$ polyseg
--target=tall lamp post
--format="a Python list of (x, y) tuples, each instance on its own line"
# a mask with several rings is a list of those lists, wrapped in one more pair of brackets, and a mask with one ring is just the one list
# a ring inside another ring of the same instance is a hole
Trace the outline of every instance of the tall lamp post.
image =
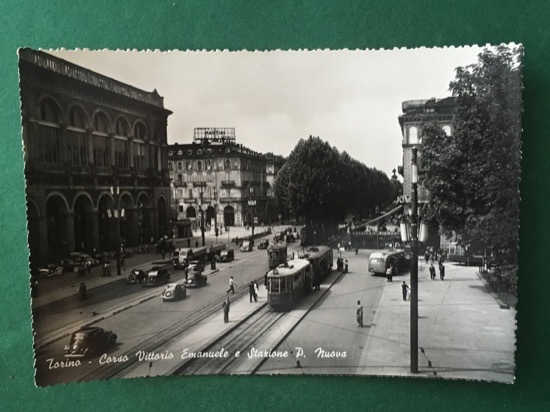
[(252, 197), (254, 193), (254, 189), (252, 186), (250, 189), (250, 196), (248, 201), (248, 205), (251, 209), (250, 216), (251, 214), (251, 220), (252, 236), (254, 236), (254, 227), (255, 229), (254, 222), (254, 218), (253, 209), (256, 205), (256, 199), (252, 198)]
[(204, 188), (207, 184), (204, 182), (199, 182), (195, 184), (199, 187), (200, 199), (200, 204), (201, 222), (200, 224), (201, 234), (202, 245), (204, 248), (205, 244), (205, 237), (204, 216), (204, 203), (203, 198), (204, 192)]
[(418, 182), (417, 148), (413, 147), (412, 151), (411, 174), (412, 191), (411, 202), (412, 211), (411, 218), (411, 245), (412, 251), (411, 274), (411, 300), (410, 321), (411, 325), (410, 340), (411, 354), (410, 352), (411, 373), (418, 373), (418, 196), (417, 188)]
[(109, 217), (116, 221), (116, 228), (115, 232), (116, 236), (116, 250), (117, 272), (117, 276), (121, 276), (121, 256), (122, 248), (120, 230), (120, 221), (123, 216), (124, 218), (124, 209), (121, 210), (119, 207), (120, 191), (118, 184), (114, 185), (116, 186), (111, 186), (110, 189), (111, 194), (114, 198), (115, 206), (112, 211), (110, 210), (107, 211)]

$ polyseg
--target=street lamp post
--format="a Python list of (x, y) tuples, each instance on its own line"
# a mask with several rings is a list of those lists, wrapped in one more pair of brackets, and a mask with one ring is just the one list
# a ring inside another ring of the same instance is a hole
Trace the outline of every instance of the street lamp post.
[[(250, 197), (248, 201), (248, 205), (251, 209), (250, 216), (251, 214), (251, 220), (252, 236), (254, 236), (254, 228), (255, 228), (254, 224), (254, 220), (253, 209), (256, 205), (256, 200), (251, 197)], [(250, 189), (250, 195), (252, 196), (254, 192), (254, 188), (252, 186)]]
[(204, 216), (204, 203), (203, 198), (205, 182), (200, 182), (199, 186), (200, 194), (200, 204), (201, 222), (200, 226), (201, 232), (202, 245), (204, 248), (205, 244), (205, 237)]
[(411, 198), (412, 215), (411, 213), (411, 246), (412, 250), (411, 273), (411, 300), (410, 321), (411, 325), (410, 336), (410, 345), (411, 349), (410, 358), (410, 363), (411, 373), (418, 373), (418, 197), (417, 189), (418, 181), (417, 148), (413, 146), (412, 151), (411, 174), (412, 191)]
[(119, 205), (120, 193), (120, 189), (118, 185), (115, 186), (111, 186), (110, 189), (111, 195), (114, 197), (115, 207), (112, 211), (112, 213), (109, 209), (108, 213), (116, 222), (116, 228), (115, 232), (116, 236), (116, 250), (117, 272), (117, 276), (121, 276), (121, 252), (122, 244), (121, 246), (120, 225), (120, 220), (124, 214), (124, 209), (120, 210)]

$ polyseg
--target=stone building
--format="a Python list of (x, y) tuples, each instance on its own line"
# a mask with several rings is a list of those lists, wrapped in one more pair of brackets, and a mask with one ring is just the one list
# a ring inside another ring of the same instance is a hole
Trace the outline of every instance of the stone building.
[(155, 91), (147, 92), (40, 51), (22, 49), (19, 53), (20, 82), (23, 137), (25, 153), (25, 168), (29, 241), (32, 262), (43, 263), (66, 257), (72, 251), (115, 250), (120, 239), (130, 247), (169, 233), (170, 184), (168, 171), (167, 118), (172, 112), (164, 108), (163, 98)]
[(271, 222), (276, 220), (278, 215), (274, 205), (273, 186), (276, 174), (284, 161), (282, 157), (271, 154), (261, 154), (236, 143), (235, 128), (195, 128), (192, 143), (171, 145), (169, 152), (169, 166), (172, 185), (172, 202), (173, 216), (176, 221), (190, 220), (195, 227), (200, 226), (201, 210), (205, 220), (205, 227), (210, 228), (251, 225)]
[[(403, 113), (398, 118), (402, 133), (403, 165), (399, 168), (399, 172), (403, 177), (403, 195), (410, 198), (411, 192), (411, 173), (412, 151), (412, 147), (420, 147), (422, 144), (420, 133), (421, 124), (423, 120), (435, 120), (449, 136), (452, 132), (452, 116), (455, 105), (455, 101), (453, 97), (440, 99), (418, 100), (403, 101), (402, 108)], [(419, 179), (418, 188), (418, 199), (420, 203), (426, 202), (427, 197), (426, 189), (422, 183), (422, 179)]]

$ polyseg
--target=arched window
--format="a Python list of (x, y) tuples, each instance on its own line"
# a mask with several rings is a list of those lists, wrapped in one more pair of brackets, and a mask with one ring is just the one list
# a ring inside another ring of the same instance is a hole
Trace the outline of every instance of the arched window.
[(68, 157), (72, 165), (76, 166), (80, 166), (88, 164), (86, 137), (86, 134), (84, 130), (86, 126), (85, 121), (85, 115), (81, 108), (75, 106), (70, 109), (69, 116), (69, 126), (72, 126), (67, 131), (67, 141)]
[(136, 123), (135, 127), (134, 128), (134, 137), (137, 139), (142, 140), (146, 140), (147, 138), (147, 131), (145, 125), (142, 123)]
[(41, 120), (51, 123), (57, 123), (57, 124), (61, 123), (61, 114), (56, 104), (50, 99), (43, 99), (40, 105), (40, 112)]
[(107, 117), (105, 113), (99, 112), (95, 115), (93, 122), (93, 130), (101, 133), (108, 133), (109, 131), (109, 122)]
[(198, 160), (200, 161), (197, 161), (197, 169), (198, 171), (202, 171), (202, 161)]
[(182, 170), (183, 166), (182, 162), (180, 160), (177, 164), (177, 168), (178, 170)]
[(225, 169), (229, 169), (231, 168), (231, 164), (230, 159), (225, 159), (224, 163), (224, 167)]
[(73, 127), (81, 129), (85, 129), (86, 127), (85, 115), (81, 108), (74, 106), (76, 107), (72, 107), (69, 113), (69, 125)]
[(119, 136), (129, 136), (129, 129), (127, 121), (122, 118), (118, 118), (115, 125), (115, 133)]

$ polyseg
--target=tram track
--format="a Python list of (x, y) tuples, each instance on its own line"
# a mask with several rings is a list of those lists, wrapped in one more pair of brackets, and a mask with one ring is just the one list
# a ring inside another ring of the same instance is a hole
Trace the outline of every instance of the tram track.
[[(151, 352), (165, 344), (168, 341), (175, 338), (201, 322), (208, 317), (219, 311), (222, 304), (227, 297), (223, 296), (205, 305), (199, 310), (188, 316), (181, 322), (173, 324), (154, 334), (155, 335), (135, 345), (131, 348), (125, 351), (125, 354), (132, 355), (139, 351), (146, 352)], [(80, 377), (77, 381), (85, 381), (101, 379), (109, 379), (117, 375), (136, 364), (139, 359), (135, 356), (129, 356), (128, 361), (103, 365), (98, 364), (93, 370)], [(232, 298), (236, 300), (244, 296), (248, 293), (248, 288), (243, 288), (235, 293)], [(256, 280), (259, 284), (263, 277)], [(122, 354), (115, 356), (121, 356)]]
[(228, 353), (228, 357), (195, 357), (178, 366), (176, 370), (172, 372), (172, 375), (195, 375), (218, 374), (225, 374), (230, 366), (239, 361), (240, 357), (235, 354), (240, 353), (243, 357), (262, 336), (270, 330), (287, 312), (275, 312), (265, 303), (261, 308), (242, 320), (234, 327), (201, 349), (201, 353), (206, 353), (212, 350), (222, 350)]

